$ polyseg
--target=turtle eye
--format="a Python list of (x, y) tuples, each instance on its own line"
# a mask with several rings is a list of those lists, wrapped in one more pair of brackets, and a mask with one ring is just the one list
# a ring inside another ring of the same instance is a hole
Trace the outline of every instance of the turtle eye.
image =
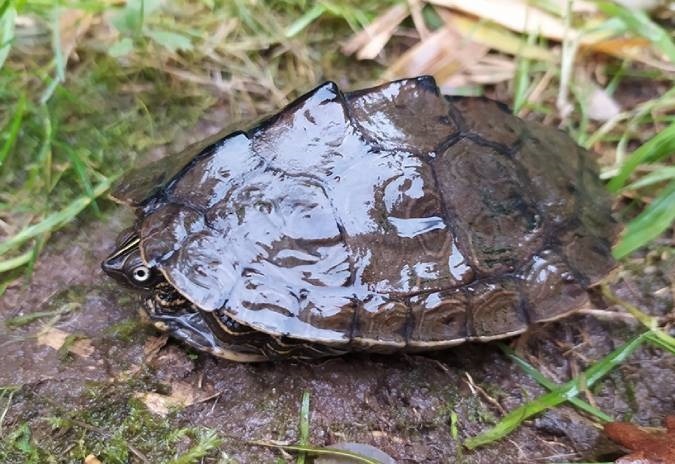
[(133, 280), (140, 283), (145, 282), (149, 279), (151, 275), (151, 271), (147, 266), (141, 265), (134, 268), (132, 272), (132, 276)]

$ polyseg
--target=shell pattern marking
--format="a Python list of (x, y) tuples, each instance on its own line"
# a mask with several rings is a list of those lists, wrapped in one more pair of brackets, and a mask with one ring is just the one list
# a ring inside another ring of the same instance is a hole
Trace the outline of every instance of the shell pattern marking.
[[(171, 180), (167, 188), (144, 204), (140, 235), (142, 255), (149, 265), (157, 266), (183, 295), (205, 311), (218, 311), (257, 330), (336, 346), (388, 350), (399, 348), (424, 349), (452, 345), (468, 339), (487, 339), (523, 331), (530, 322), (555, 318), (585, 303), (585, 288), (614, 265), (607, 256), (608, 239), (616, 232), (610, 215), (594, 214), (609, 208), (588, 159), (565, 135), (539, 125), (528, 125), (484, 99), (454, 99), (441, 96), (432, 78), (425, 77), (394, 82), (364, 91), (342, 94), (334, 83), (324, 84), (250, 131), (230, 134), (195, 158)], [(584, 269), (597, 257), (590, 276)], [(563, 149), (569, 156), (553, 152)]]

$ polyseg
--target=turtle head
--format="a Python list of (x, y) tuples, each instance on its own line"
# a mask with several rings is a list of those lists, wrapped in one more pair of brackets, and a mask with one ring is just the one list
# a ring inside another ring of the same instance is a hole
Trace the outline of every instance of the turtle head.
[(145, 291), (150, 294), (145, 299), (144, 307), (152, 319), (158, 320), (163, 315), (169, 314), (174, 317), (194, 311), (191, 306), (165, 278), (159, 270), (146, 264), (142, 258), (139, 245), (140, 241), (137, 231), (132, 227), (122, 232), (117, 239), (115, 250), (101, 265), (104, 272), (118, 282), (126, 286)]
[(145, 264), (142, 258), (139, 246), (140, 239), (136, 231), (132, 228), (124, 231), (119, 235), (114, 252), (108, 258), (102, 262), (102, 268), (104, 272), (117, 281), (125, 285), (140, 289), (147, 290), (152, 289), (164, 280), (160, 272), (156, 269)]

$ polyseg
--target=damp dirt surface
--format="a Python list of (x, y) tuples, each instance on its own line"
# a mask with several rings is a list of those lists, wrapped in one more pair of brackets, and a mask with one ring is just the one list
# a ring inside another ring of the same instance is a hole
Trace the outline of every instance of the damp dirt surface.
[[(83, 462), (76, 454), (89, 446), (95, 455), (97, 447), (86, 440), (104, 442), (120, 436), (136, 451), (129, 453), (127, 462), (162, 462), (149, 443), (135, 443), (157, 434), (157, 447), (168, 446), (173, 455), (190, 448), (190, 441), (172, 441), (167, 445), (157, 430), (128, 429), (121, 433), (119, 424), (127, 424), (128, 404), (142, 402), (151, 393), (170, 398), (177, 390), (189, 392), (190, 406), (171, 410), (165, 418), (153, 414), (163, 431), (198, 426), (216, 431), (223, 440), (217, 452), (210, 452), (201, 462), (295, 462), (295, 458), (274, 449), (247, 444), (253, 440), (293, 443), (298, 440), (299, 413), (303, 391), (310, 394), (310, 443), (318, 447), (343, 442), (368, 443), (386, 452), (399, 463), (499, 463), (609, 461), (621, 455), (620, 449), (604, 437), (596, 420), (571, 406), (563, 405), (539, 414), (502, 440), (469, 452), (460, 442), (491, 427), (505, 413), (546, 391), (508, 359), (495, 343), (473, 343), (430, 354), (369, 355), (357, 354), (308, 362), (238, 364), (196, 352), (165, 338), (141, 321), (138, 297), (103, 275), (99, 263), (113, 247), (116, 234), (133, 221), (133, 212), (106, 202), (101, 219), (89, 215), (56, 234), (38, 262), (30, 282), (16, 281), (0, 299), (0, 386), (12, 387), (11, 402), (5, 392), (2, 434), (6, 437), (27, 426), (31, 440), (56, 462)], [(643, 330), (640, 326), (594, 297), (596, 314), (576, 314), (560, 321), (540, 326), (507, 343), (551, 379), (559, 383), (568, 380)], [(645, 343), (631, 357), (580, 397), (617, 419), (658, 427), (667, 415), (675, 413), (675, 358)], [(653, 254), (647, 259), (634, 261), (617, 274), (613, 288), (617, 295), (655, 316), (672, 317), (675, 258)], [(30, 322), (23, 317), (44, 313)]]

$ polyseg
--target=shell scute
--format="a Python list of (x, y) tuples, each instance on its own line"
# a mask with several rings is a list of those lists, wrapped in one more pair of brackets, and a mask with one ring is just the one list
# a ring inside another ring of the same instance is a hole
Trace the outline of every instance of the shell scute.
[(504, 148), (508, 150), (516, 146), (525, 133), (525, 122), (511, 114), (510, 110), (502, 103), (484, 98), (468, 98), (456, 97), (450, 99), (452, 106), (452, 115), (459, 121), (463, 131), (475, 136), (473, 139), (485, 144)]
[(355, 348), (378, 352), (387, 352), (402, 348), (407, 344), (409, 338), (408, 331), (410, 320), (411, 310), (405, 301), (384, 297), (373, 293), (356, 307), (352, 328), (351, 337), (352, 344)]
[(411, 347), (421, 349), (437, 348), (459, 344), (466, 340), (468, 336), (467, 323), (467, 312), (468, 300), (466, 292), (458, 288), (417, 295), (410, 298), (410, 303), (412, 307), (412, 316), (413, 320), (409, 343)]
[(481, 340), (489, 340), (519, 333), (525, 331), (529, 323), (525, 309), (519, 285), (516, 279), (504, 277), (488, 281), (479, 281), (468, 287), (470, 315), (469, 326), (469, 331), (471, 338)]
[(536, 204), (530, 193), (529, 182), (519, 170), (518, 164), (508, 157), (488, 147), (480, 147), (468, 139), (464, 139), (447, 149), (434, 163), (439, 189), (453, 218), (452, 224), (466, 255), (474, 267), (484, 274), (512, 270), (526, 260), (540, 244), (543, 238), (543, 223)]
[[(245, 288), (250, 276), (263, 276), (266, 287), (279, 290), (268, 294), (280, 295), (289, 292), (299, 293), (304, 288), (325, 287), (343, 287), (350, 277), (349, 259), (329, 201), (323, 189), (314, 179), (287, 175), (278, 171), (262, 170), (255, 175), (249, 175), (246, 183), (233, 188), (226, 200), (228, 204), (212, 208), (207, 215), (209, 221), (196, 233), (182, 241), (183, 247), (169, 260), (159, 260), (159, 266), (178, 290), (201, 308), (212, 311), (221, 308), (230, 298), (237, 281), (242, 280)], [(184, 230), (184, 209), (168, 202), (145, 220), (152, 223), (155, 218), (163, 219), (156, 227), (162, 230)], [(169, 240), (151, 240), (149, 244), (143, 243), (145, 257), (164, 256), (178, 242)], [(245, 308), (238, 313), (241, 320), (248, 320)], [(239, 298), (244, 303), (251, 300), (250, 296)]]
[(342, 145), (355, 140), (345, 140), (353, 137), (343, 95), (334, 83), (330, 82), (319, 87), (300, 99), (292, 103), (277, 115), (264, 122), (254, 130), (250, 131), (253, 152), (267, 160), (270, 165), (291, 174), (305, 174), (312, 173), (322, 176), (329, 172), (335, 160), (335, 153), (347, 151)]
[[(167, 189), (170, 200), (177, 199), (180, 203), (188, 205), (201, 210), (205, 210), (227, 198), (235, 187), (240, 186), (245, 182), (250, 173), (259, 171), (264, 162), (262, 158), (255, 156), (251, 148), (251, 141), (245, 134), (240, 133), (226, 138), (215, 145), (213, 150), (205, 156), (201, 156), (191, 163), (190, 167)], [(198, 190), (194, 187), (198, 185)]]
[(520, 288), (527, 305), (529, 320), (533, 322), (540, 322), (556, 318), (573, 308), (580, 308), (588, 303), (588, 294), (583, 286), (576, 276), (575, 271), (571, 269), (565, 257), (552, 250), (543, 250), (531, 258), (528, 264), (519, 271), (518, 276), (522, 281)]
[(433, 78), (426, 76), (418, 78), (396, 81), (363, 91), (353, 92), (346, 95), (350, 108), (350, 113), (358, 123), (367, 138), (385, 149), (394, 150), (405, 150), (426, 155), (434, 152), (438, 147), (458, 133), (459, 128), (449, 116), (449, 106), (446, 100), (442, 98)]

